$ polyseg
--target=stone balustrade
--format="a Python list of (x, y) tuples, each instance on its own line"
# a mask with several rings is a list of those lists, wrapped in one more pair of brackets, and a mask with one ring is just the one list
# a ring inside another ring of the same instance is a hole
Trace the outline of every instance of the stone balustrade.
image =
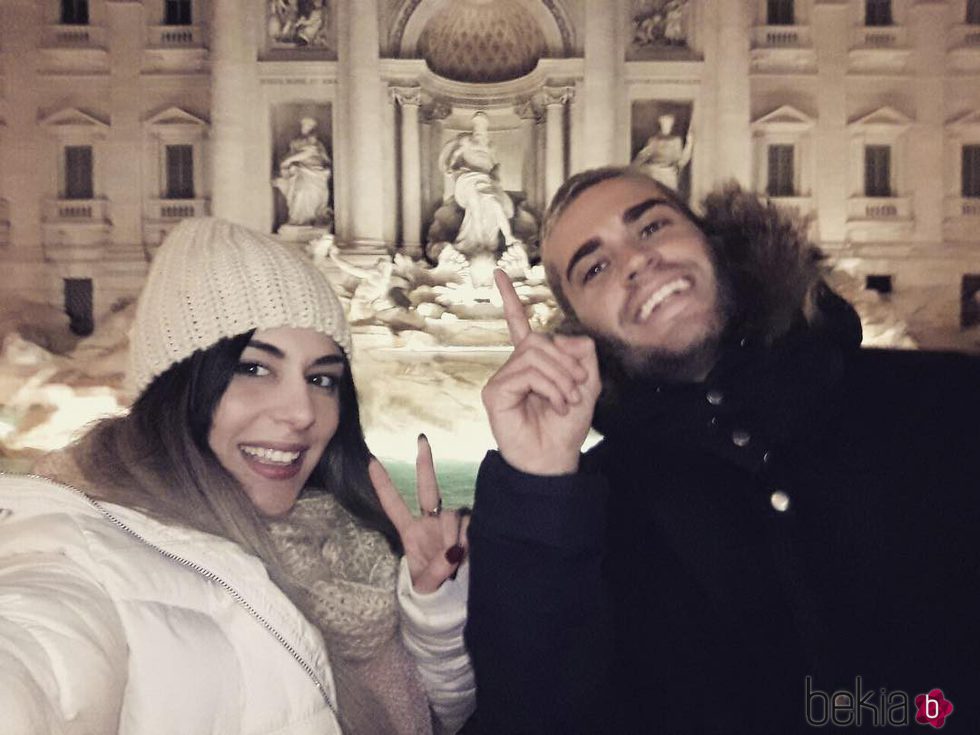
[(45, 222), (70, 223), (102, 223), (108, 221), (108, 214), (109, 202), (105, 199), (57, 199), (55, 200), (46, 200), (43, 209), (43, 218)]
[(196, 48), (203, 47), (203, 32), (201, 26), (191, 25), (184, 26), (168, 25), (164, 26), (152, 26), (148, 28), (148, 48)]
[(106, 28), (102, 26), (65, 24), (56, 24), (47, 26), (44, 36), (44, 46), (51, 48), (106, 48)]
[(752, 48), (806, 48), (812, 46), (810, 27), (801, 25), (763, 25), (752, 28)]
[(848, 203), (848, 221), (869, 220), (874, 221), (907, 220), (911, 219), (911, 197), (852, 197)]
[(155, 199), (146, 201), (144, 207), (144, 216), (145, 220), (162, 221), (174, 221), (192, 217), (198, 217), (207, 216), (209, 212), (208, 199)]
[(863, 26), (855, 29), (853, 44), (854, 48), (869, 49), (892, 49), (903, 48), (907, 46), (907, 28), (900, 26)]

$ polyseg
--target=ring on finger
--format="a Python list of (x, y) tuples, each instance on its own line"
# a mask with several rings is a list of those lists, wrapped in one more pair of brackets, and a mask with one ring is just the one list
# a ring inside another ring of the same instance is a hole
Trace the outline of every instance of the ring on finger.
[(456, 565), (460, 564), (464, 560), (466, 553), (466, 549), (461, 545), (462, 527), (463, 519), (471, 513), (470, 509), (464, 506), (456, 510), (457, 524), (457, 531), (456, 542), (446, 550), (445, 555), (446, 561), (451, 564)]
[(437, 503), (436, 507), (432, 509), (423, 509), (423, 512), (426, 516), (435, 518), (440, 516), (442, 511), (443, 503), (441, 496), (440, 496)]

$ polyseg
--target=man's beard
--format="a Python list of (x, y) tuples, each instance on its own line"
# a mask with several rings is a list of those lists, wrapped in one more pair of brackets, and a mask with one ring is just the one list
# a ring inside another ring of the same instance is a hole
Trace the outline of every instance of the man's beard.
[(734, 311), (733, 291), (728, 282), (719, 278), (717, 282), (717, 300), (714, 315), (704, 334), (681, 351), (673, 351), (658, 347), (638, 347), (613, 336), (586, 330), (596, 343), (600, 367), (604, 380), (622, 378), (629, 380), (646, 379), (667, 382), (697, 382), (705, 377), (717, 361), (727, 326), (731, 321)]
[(653, 347), (644, 348), (631, 345), (617, 338), (599, 334), (591, 334), (596, 344), (599, 361), (604, 377), (617, 373), (628, 379), (651, 379), (666, 382), (691, 382), (701, 380), (716, 362), (721, 342), (721, 328), (714, 329), (699, 340), (680, 352)]

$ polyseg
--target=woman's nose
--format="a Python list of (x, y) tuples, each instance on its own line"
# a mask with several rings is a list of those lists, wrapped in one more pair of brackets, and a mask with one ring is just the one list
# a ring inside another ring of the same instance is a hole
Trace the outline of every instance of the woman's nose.
[(315, 407), (309, 384), (304, 380), (291, 380), (284, 380), (275, 398), (276, 404), (274, 409), (276, 418), (288, 424), (295, 429), (300, 430), (308, 428), (314, 421), (316, 417)]

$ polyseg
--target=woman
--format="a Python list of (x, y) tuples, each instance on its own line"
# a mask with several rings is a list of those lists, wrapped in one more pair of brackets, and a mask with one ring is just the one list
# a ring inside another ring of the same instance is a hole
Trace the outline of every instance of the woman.
[(66, 484), (39, 477), (0, 477), (0, 703), (5, 733), (412, 733), (457, 730), (473, 708), (472, 675), (462, 642), (466, 581), (464, 516), (442, 513), (427, 443), (420, 436), (419, 497), (425, 516), (414, 518), (364, 443), (349, 360), (352, 341), (340, 305), (324, 276), (303, 255), (269, 238), (220, 220), (198, 219), (178, 224), (158, 252), (136, 311), (131, 337), (129, 377), (138, 397), (127, 415), (102, 421), (44, 472)]

